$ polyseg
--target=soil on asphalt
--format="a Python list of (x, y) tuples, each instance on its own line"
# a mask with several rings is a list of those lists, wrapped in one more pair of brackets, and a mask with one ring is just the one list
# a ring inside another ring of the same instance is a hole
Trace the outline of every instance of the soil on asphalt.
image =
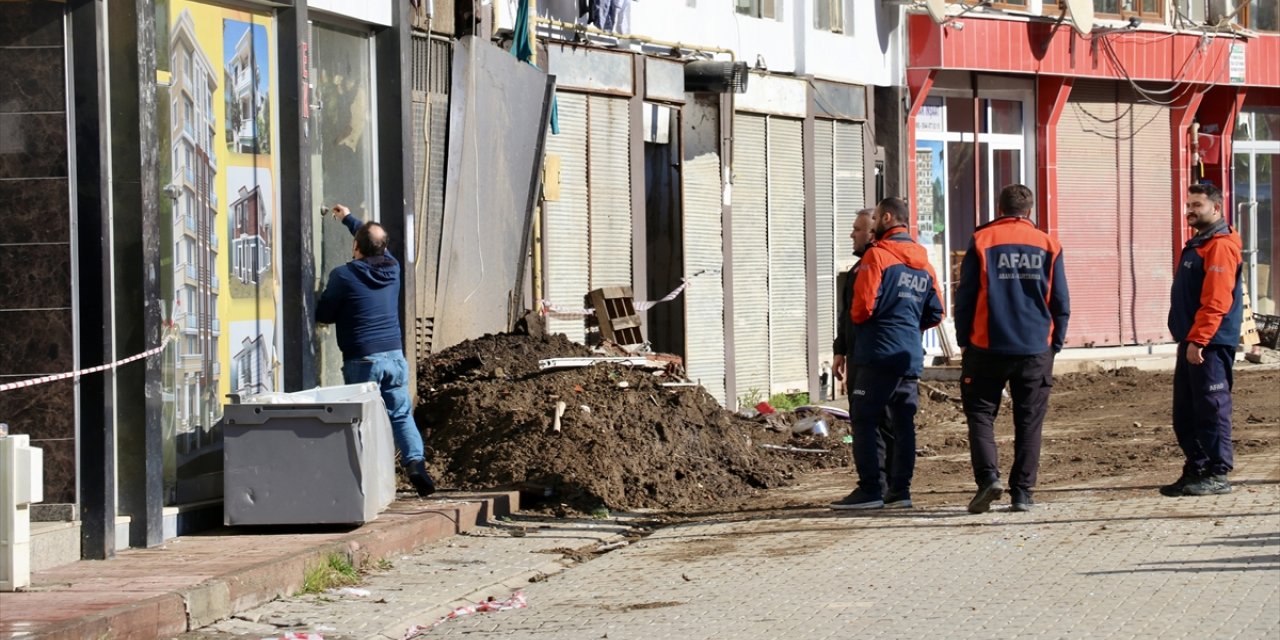
[[(464, 489), (516, 487), (530, 497), (543, 496), (555, 511), (652, 510), (687, 514), (798, 506), (813, 497), (763, 490), (790, 485), (805, 473), (824, 469), (832, 500), (853, 486), (848, 423), (828, 416), (830, 436), (793, 435), (788, 427), (803, 415), (789, 414), (771, 420), (747, 419), (725, 409), (700, 387), (668, 385), (683, 380), (674, 368), (662, 373), (611, 365), (542, 372), (537, 361), (549, 358), (593, 356), (593, 352), (558, 335), (546, 337), (506, 334), (471, 340), (420, 361), (418, 423), (424, 430), (429, 463), (443, 486)], [(1038, 484), (1041, 492), (1068, 487), (1143, 492), (1178, 475), (1182, 459), (1171, 426), (1171, 373), (1122, 370), (1057, 376), (1045, 427)], [(973, 487), (966, 428), (957, 383), (922, 382), (917, 420), (917, 463), (912, 495), (918, 503), (967, 499)], [(1268, 480), (1280, 480), (1280, 371), (1240, 363), (1236, 370), (1234, 393), (1234, 436), (1238, 468), (1244, 461), (1257, 461)], [(1002, 471), (1011, 466), (1013, 429), (1007, 398), (996, 424)], [(554, 426), (557, 403), (565, 403), (559, 431)]]

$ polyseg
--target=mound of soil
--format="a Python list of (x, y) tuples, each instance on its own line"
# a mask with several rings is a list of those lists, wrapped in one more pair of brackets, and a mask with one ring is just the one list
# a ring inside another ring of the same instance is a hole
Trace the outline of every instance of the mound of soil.
[[(486, 337), (461, 344), (420, 361), (418, 423), (426, 432), (427, 458), (443, 486), (470, 489), (514, 487), (585, 512), (600, 508), (687, 510), (711, 507), (762, 489), (789, 484), (801, 472), (822, 467), (849, 465), (849, 447), (839, 440), (849, 431), (846, 423), (834, 423), (829, 437), (794, 436), (729, 412), (699, 386), (663, 386), (675, 380), (666, 373), (602, 364), (583, 368), (543, 372), (537, 367), (539, 359), (591, 356), (591, 351), (560, 336), (540, 337), (507, 334)], [(566, 406), (557, 432), (554, 427), (556, 408), (561, 401)], [(822, 453), (793, 450), (814, 448)]]

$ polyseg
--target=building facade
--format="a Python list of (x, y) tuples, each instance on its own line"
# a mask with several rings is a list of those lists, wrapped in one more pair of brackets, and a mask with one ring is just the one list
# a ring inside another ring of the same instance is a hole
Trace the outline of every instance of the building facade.
[[(683, 355), (688, 374), (729, 406), (782, 392), (822, 393), (818, 372), (832, 360), (831, 345), (836, 324), (837, 274), (854, 262), (848, 237), (855, 212), (873, 203), (877, 194), (874, 87), (901, 84), (893, 24), (899, 13), (878, 3), (794, 0), (760, 3), (662, 1), (620, 4), (625, 16), (601, 16), (601, 8), (570, 2), (538, 3), (539, 64), (556, 77), (560, 133), (547, 138), (547, 158), (555, 184), (544, 184), (536, 296), (547, 303), (549, 329), (583, 341), (589, 334), (581, 317), (556, 311), (581, 308), (587, 291), (606, 286), (631, 286), (637, 300), (657, 299), (687, 282), (680, 298), (654, 306), (646, 316), (646, 336), (656, 350)], [(746, 62), (751, 69), (744, 93), (685, 92), (684, 74), (687, 63), (708, 59)], [(501, 28), (514, 24), (513, 6), (498, 4), (495, 23)]]
[[(117, 362), (139, 353), (155, 354), (107, 371), (29, 388), (0, 391), (0, 419), (45, 450), (44, 501), (32, 518), (71, 521), (80, 528), (84, 558), (103, 558), (126, 546), (153, 546), (174, 535), (221, 522), (222, 408), (230, 395), (310, 388), (335, 375), (330, 359), (338, 357), (332, 332), (314, 327), (313, 306), (331, 271), (350, 258), (351, 236), (340, 223), (316, 215), (320, 207), (343, 202), (364, 219), (381, 221), (392, 238), (391, 248), (412, 271), (411, 157), (403, 144), (411, 117), (407, 88), (411, 6), (393, 2), (204, 2), (191, 0), (33, 1), (0, 4), (5, 75), (40, 92), (8, 92), (0, 101), (0, 193), (21, 207), (0, 238), (1, 289), (10, 291), (0, 313), (18, 332), (3, 341), (0, 384)], [(39, 287), (17, 291), (13, 287), (38, 275)]]
[[(1037, 192), (1036, 224), (1061, 240), (1074, 295), (1067, 347), (1168, 343), (1165, 321), (1174, 261), (1189, 235), (1183, 219), (1187, 186), (1208, 179), (1228, 193), (1227, 213), (1249, 246), (1251, 292), (1260, 306), (1269, 304), (1272, 231), (1267, 169), (1254, 153), (1272, 147), (1249, 136), (1271, 136), (1258, 127), (1242, 133), (1237, 124), (1265, 121), (1280, 103), (1276, 93), (1280, 80), (1280, 37), (1276, 32), (1276, 1), (1254, 2), (1233, 16), (1211, 1), (1169, 0), (1135, 3), (1094, 0), (1094, 25), (1076, 30), (1063, 2), (1027, 0), (976, 7), (954, 2), (945, 21), (905, 9), (907, 91), (910, 103), (899, 149), (905, 175), (933, 185), (932, 213), (922, 211), (923, 197), (912, 208), (938, 274), (949, 274), (953, 290), (957, 264), (973, 228), (995, 217), (995, 196), (1005, 183), (1024, 182)], [(933, 222), (932, 242), (922, 233), (925, 220)], [(1232, 144), (1243, 143), (1234, 170)]]

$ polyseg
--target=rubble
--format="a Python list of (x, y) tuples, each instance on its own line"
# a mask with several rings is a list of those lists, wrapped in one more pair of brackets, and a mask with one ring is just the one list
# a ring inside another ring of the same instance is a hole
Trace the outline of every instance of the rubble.
[[(656, 371), (609, 361), (581, 368), (541, 370), (538, 362), (555, 358), (590, 358), (600, 355), (559, 335), (547, 337), (504, 333), (466, 342), (420, 361), (418, 423), (423, 430), (428, 462), (442, 486), (469, 489), (512, 487), (586, 513), (602, 507), (614, 510), (692, 510), (724, 505), (727, 499), (747, 497), (758, 490), (789, 484), (802, 472), (816, 468), (850, 465), (850, 450), (839, 438), (849, 432), (848, 423), (829, 417), (830, 437), (791, 433), (791, 429), (747, 419), (726, 410), (700, 386), (687, 384), (675, 365)], [(804, 418), (802, 414), (787, 414), (791, 423)]]

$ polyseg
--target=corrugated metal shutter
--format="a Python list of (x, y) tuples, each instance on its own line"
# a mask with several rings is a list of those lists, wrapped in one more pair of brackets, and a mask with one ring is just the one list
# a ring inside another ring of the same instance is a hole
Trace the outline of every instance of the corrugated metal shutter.
[[(720, 155), (715, 152), (705, 152), (698, 155), (686, 155), (683, 166), (684, 272), (687, 277), (704, 270), (720, 272), (724, 264), (722, 232), (721, 165)], [(725, 348), (723, 315), (724, 297), (723, 282), (720, 273), (710, 273), (693, 278), (685, 292), (686, 359), (685, 366), (690, 378), (700, 382), (709, 393), (723, 404), (727, 404), (725, 384)], [(694, 118), (681, 118), (687, 131)], [(685, 150), (690, 150), (689, 136), (686, 132)]]
[(805, 192), (802, 121), (771, 116), (768, 122), (768, 184), (770, 316), (771, 387), (774, 392), (808, 390), (807, 318)]
[[(1161, 106), (1135, 103), (1126, 127), (1122, 128), (1122, 138), (1129, 138), (1128, 149), (1121, 149), (1128, 161), (1121, 172), (1121, 193), (1130, 195), (1129, 209), (1131, 258), (1129, 266), (1132, 286), (1133, 343), (1168, 342), (1167, 319), (1174, 260), (1172, 244), (1174, 216), (1172, 205), (1172, 175), (1164, 168), (1172, 166), (1171, 126), (1169, 110)], [(1122, 99), (1133, 99), (1132, 92), (1127, 90), (1122, 93)]]
[(869, 205), (865, 192), (865, 174), (863, 128), (863, 123), (836, 122), (834, 134), (835, 174), (835, 218), (837, 267), (841, 270), (848, 269), (853, 263), (851, 242), (848, 237), (858, 211)]
[(757, 391), (767, 397), (770, 391), (769, 292), (766, 158), (766, 120), (763, 116), (736, 114), (734, 118), (732, 252), (734, 311), (733, 326), (734, 336), (736, 393), (741, 397)]
[(436, 302), (438, 266), (444, 204), (444, 183), (447, 147), (449, 86), (448, 79), (451, 73), (451, 43), (447, 40), (413, 34), (412, 87), (414, 176), (413, 200), (418, 222), (416, 233), (418, 256), (415, 266), (416, 294), (415, 340), (418, 353), (431, 353)]
[(1071, 292), (1072, 312), (1068, 332), (1068, 346), (1115, 345), (1121, 343), (1121, 243), (1114, 213), (1121, 210), (1117, 142), (1117, 121), (1116, 89), (1113, 82), (1081, 81), (1075, 84), (1058, 126), (1057, 136), (1058, 148), (1059, 238), (1063, 247)]
[[(852, 253), (852, 242), (849, 237), (857, 212), (868, 206), (865, 190), (865, 177), (863, 123), (851, 122), (835, 122), (834, 127), (834, 203), (834, 227), (836, 232), (835, 249), (835, 268), (837, 273), (850, 269), (855, 261)], [(838, 315), (849, 313), (849, 309), (836, 309)]]
[[(555, 306), (570, 309), (583, 307), (583, 296), (590, 290), (589, 255), (589, 223), (587, 163), (587, 96), (559, 91), (557, 95), (560, 134), (547, 136), (546, 153), (560, 157), (560, 199), (545, 202), (544, 213), (546, 223), (543, 235), (546, 267), (544, 296)], [(564, 318), (549, 315), (547, 323), (549, 333), (563, 333), (572, 340), (581, 342), (586, 340), (582, 319), (570, 317)]]
[(818, 313), (818, 356), (821, 361), (830, 362), (832, 355), (832, 342), (835, 332), (836, 310), (835, 271), (836, 263), (835, 248), (839, 242), (835, 220), (835, 171), (834, 148), (835, 122), (826, 120), (818, 120), (815, 124), (814, 157), (815, 226), (816, 234), (817, 294), (816, 305)]
[(628, 98), (591, 95), (588, 99), (588, 150), (589, 162), (587, 171), (590, 188), (590, 287), (632, 286), (632, 223), (630, 169), (630, 111)]

